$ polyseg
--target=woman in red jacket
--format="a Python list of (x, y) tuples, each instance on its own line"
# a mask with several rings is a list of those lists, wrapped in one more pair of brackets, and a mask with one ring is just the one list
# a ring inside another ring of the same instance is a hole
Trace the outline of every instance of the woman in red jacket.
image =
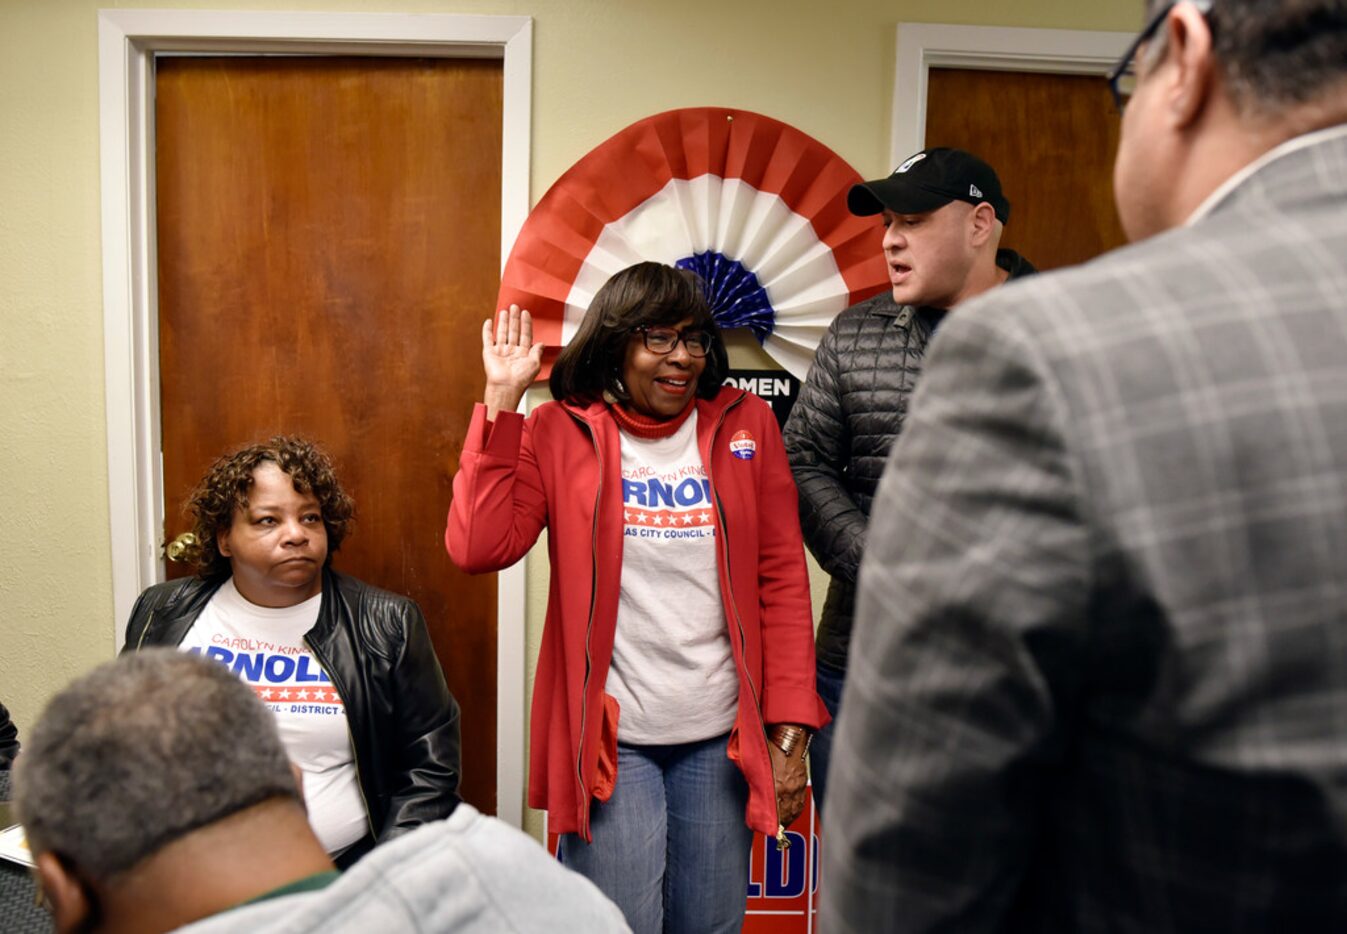
[(453, 560), (468, 572), (496, 571), (522, 558), (546, 526), (551, 572), (547, 614), (533, 695), (529, 805), (546, 809), (565, 864), (585, 875), (621, 907), (635, 932), (736, 931), (742, 926), (752, 831), (775, 835), (803, 808), (807, 739), (828, 717), (814, 690), (812, 620), (795, 490), (774, 415), (761, 399), (723, 385), (728, 359), (696, 276), (658, 263), (641, 263), (616, 275), (599, 290), (576, 334), (559, 356), (549, 379), (553, 400), (524, 419), (514, 411), (540, 368), (542, 344), (533, 344), (529, 314), (513, 306), (482, 326), (486, 399), (474, 409), (449, 511), (446, 545)]

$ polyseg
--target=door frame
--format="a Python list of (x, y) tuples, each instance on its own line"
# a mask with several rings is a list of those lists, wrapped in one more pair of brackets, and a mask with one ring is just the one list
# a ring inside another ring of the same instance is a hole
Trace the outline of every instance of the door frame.
[(928, 74), (931, 67), (946, 67), (1025, 72), (1107, 75), (1135, 37), (1134, 33), (913, 23), (898, 23), (891, 143), (891, 165), (924, 148)]
[[(100, 153), (107, 452), (114, 616), (110, 633), (114, 652), (119, 647), (124, 624), (140, 591), (166, 577), (159, 546), (164, 511), (159, 395), (154, 177), (154, 56), (161, 53), (410, 56), (502, 59), (503, 66), (501, 265), (529, 211), (532, 50), (532, 19), (525, 16), (430, 14), (237, 12), (177, 10), (99, 10)], [(525, 727), (525, 565), (522, 561), (498, 574), (497, 643), (497, 810), (500, 818), (518, 827), (522, 824)]]

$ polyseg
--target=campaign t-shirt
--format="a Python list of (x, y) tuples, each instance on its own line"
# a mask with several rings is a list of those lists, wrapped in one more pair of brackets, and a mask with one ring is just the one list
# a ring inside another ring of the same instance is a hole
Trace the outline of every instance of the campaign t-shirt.
[(358, 782), (350, 730), (344, 705), (325, 671), (302, 638), (316, 623), (322, 598), (320, 594), (292, 607), (272, 608), (253, 605), (240, 594), (231, 578), (214, 594), (179, 647), (184, 651), (203, 654), (224, 664), (249, 685), (275, 716), (280, 736), (289, 756), (302, 769), (304, 797), (314, 832), (329, 853), (338, 853), (364, 836), (369, 828), (367, 811)]
[(618, 739), (630, 744), (670, 744), (704, 740), (729, 731), (736, 715), (739, 683), (731, 649), (719, 583), (714, 519), (715, 509), (709, 482), (697, 448), (695, 410), (675, 433), (666, 438), (644, 439), (620, 432), (625, 530), (617, 623), (612, 662), (605, 689), (619, 702)]

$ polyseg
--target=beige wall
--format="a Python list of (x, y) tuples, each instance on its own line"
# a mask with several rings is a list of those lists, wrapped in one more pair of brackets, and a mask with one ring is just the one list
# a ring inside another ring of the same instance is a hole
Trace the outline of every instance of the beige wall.
[[(113, 653), (103, 385), (96, 10), (101, 6), (147, 7), (152, 3), (101, 4), (94, 0), (0, 0), (0, 438), (0, 695), (23, 730), (57, 686)], [(792, 124), (826, 143), (867, 176), (887, 172), (896, 23), (903, 21), (1106, 30), (1132, 30), (1140, 18), (1141, 0), (685, 0), (453, 0), (233, 2), (166, 3), (167, 7), (487, 13), (534, 16), (532, 193), (535, 202), (558, 175), (600, 141), (636, 119), (676, 106), (722, 105), (759, 111)], [(541, 591), (535, 574), (529, 591), (535, 619)]]

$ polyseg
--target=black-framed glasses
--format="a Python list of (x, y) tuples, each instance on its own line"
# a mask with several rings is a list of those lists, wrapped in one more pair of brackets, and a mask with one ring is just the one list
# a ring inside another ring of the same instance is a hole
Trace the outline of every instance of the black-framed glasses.
[[(1152, 38), (1164, 22), (1171, 10), (1184, 0), (1171, 0), (1156, 11), (1119, 60), (1107, 77), (1117, 112), (1121, 114), (1136, 88), (1137, 82), (1136, 57), (1141, 46)], [(1187, 0), (1191, 5), (1205, 16), (1211, 10), (1211, 0)]]
[(662, 355), (672, 353), (680, 340), (691, 357), (701, 358), (706, 356), (714, 342), (712, 333), (696, 329), (681, 331), (666, 327), (641, 327), (634, 330), (642, 335), (644, 346), (650, 352)]
[(1117, 112), (1121, 115), (1137, 84), (1136, 57), (1140, 46), (1151, 38), (1159, 28), (1179, 0), (1170, 0), (1156, 12), (1132, 42), (1109, 74), (1108, 81)]

